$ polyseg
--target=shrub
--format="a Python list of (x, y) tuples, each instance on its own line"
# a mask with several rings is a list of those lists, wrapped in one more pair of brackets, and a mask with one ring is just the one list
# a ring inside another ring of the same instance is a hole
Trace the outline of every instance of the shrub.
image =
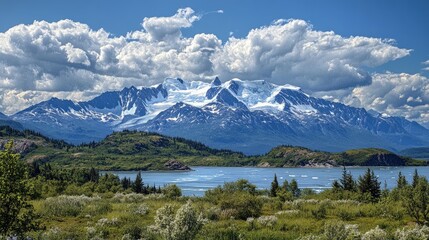
[(425, 226), (419, 227), (421, 226), (415, 226), (417, 227), (407, 229), (405, 228), (401, 229), (403, 230), (398, 229), (395, 233), (394, 236), (396, 240), (425, 240), (429, 239), (429, 227)]
[(262, 201), (255, 196), (248, 193), (242, 192), (236, 192), (232, 194), (225, 194), (219, 204), (222, 211), (223, 210), (232, 209), (236, 211), (235, 218), (245, 220), (249, 217), (259, 217), (261, 213), (262, 207)]
[(60, 217), (69, 216), (76, 216), (80, 214), (83, 210), (86, 205), (90, 202), (101, 199), (98, 197), (88, 197), (83, 195), (79, 196), (70, 196), (63, 195), (56, 197), (51, 197), (46, 199), (43, 204), (43, 210), (45, 215), (52, 216)]
[(353, 214), (345, 210), (341, 210), (339, 211), (338, 212), (338, 216), (339, 216), (341, 220), (345, 221), (349, 221), (353, 220), (354, 217)]
[(206, 212), (206, 218), (209, 220), (218, 220), (220, 217), (221, 209), (218, 207), (213, 207), (209, 208)]
[(200, 213), (199, 216), (192, 206), (190, 200), (188, 202), (179, 208), (176, 214), (174, 214), (174, 209), (172, 205), (168, 204), (161, 208), (157, 210), (155, 218), (155, 223), (152, 227), (152, 231), (158, 233), (163, 239), (170, 240), (180, 240), (193, 239), (202, 227), (205, 222)]
[(325, 223), (323, 236), (328, 239), (333, 240), (359, 239), (360, 232), (357, 229), (357, 225), (346, 225), (344, 222), (340, 221), (327, 221), (329, 222)]
[(270, 227), (270, 228), (274, 227), (277, 223), (278, 219), (276, 216), (262, 216), (257, 219), (257, 220), (259, 224), (265, 227)]
[(95, 203), (91, 203), (85, 206), (83, 210), (82, 215), (86, 215), (93, 216), (104, 214), (109, 212), (112, 210), (112, 206), (109, 202), (103, 201)]
[(362, 240), (386, 240), (388, 239), (387, 234), (384, 230), (380, 229), (378, 226), (375, 228), (370, 230), (364, 234), (363, 233)]
[(220, 213), (219, 218), (223, 220), (235, 219), (238, 215), (238, 211), (235, 209), (223, 209), (225, 210), (221, 210)]
[(147, 215), (149, 211), (149, 206), (147, 204), (143, 203), (138, 205), (133, 205), (132, 207), (133, 211), (132, 212), (133, 214), (142, 215)]
[(106, 218), (102, 218), (98, 220), (96, 225), (99, 226), (116, 226), (120, 223), (119, 222), (117, 218), (112, 218), (110, 219)]
[(142, 194), (132, 193), (127, 194), (121, 193), (117, 193), (113, 196), (112, 200), (115, 202), (129, 203), (133, 203), (142, 202), (145, 198), (146, 197)]
[(327, 212), (326, 205), (322, 204), (315, 210), (311, 210), (312, 216), (313, 214), (313, 217), (319, 220), (326, 218)]
[(162, 189), (162, 193), (168, 198), (177, 198), (181, 196), (182, 194), (181, 190), (178, 186), (174, 184), (169, 184), (171, 185), (168, 185)]

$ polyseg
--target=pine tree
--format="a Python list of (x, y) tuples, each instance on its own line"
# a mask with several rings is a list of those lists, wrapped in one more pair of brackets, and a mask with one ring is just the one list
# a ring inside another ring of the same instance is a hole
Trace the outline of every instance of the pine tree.
[(131, 182), (130, 178), (123, 177), (125, 178), (121, 179), (121, 184), (123, 189), (126, 190), (131, 187)]
[(359, 177), (358, 182), (358, 188), (360, 192), (364, 194), (368, 193), (369, 194), (371, 198), (370, 200), (374, 202), (379, 200), (378, 199), (380, 198), (381, 194), (380, 183), (375, 175), (373, 171), (372, 171), (368, 168), (365, 174), (364, 175)]
[(298, 189), (298, 184), (296, 180), (294, 179), (292, 179), (290, 183), (290, 189), (291, 191), (293, 196), (295, 197), (299, 197), (301, 192), (300, 191), (299, 187)]
[(89, 181), (94, 182), (98, 182), (99, 177), (99, 173), (98, 172), (95, 168), (91, 167), (89, 174)]
[(342, 190), (342, 187), (340, 183), (336, 180), (334, 180), (332, 184), (332, 188), (335, 192), (336, 191)]
[(422, 224), (429, 221), (429, 183), (425, 177), (420, 177), (415, 180), (415, 187), (409, 186), (405, 186), (402, 196), (403, 200), (402, 203), (411, 217), (415, 219), (418, 224)]
[(289, 182), (286, 180), (285, 180), (282, 185), (282, 189), (285, 191), (289, 191), (290, 189)]
[(402, 189), (408, 185), (408, 183), (404, 175), (403, 176), (401, 172), (399, 172), (398, 177), (397, 183), (397, 187), (398, 189)]
[(417, 169), (415, 169), (413, 177), (412, 186), (414, 188), (416, 187), (419, 181), (419, 175)]
[(341, 180), (340, 178), (340, 183), (343, 190), (350, 191), (355, 191), (356, 189), (356, 184), (351, 173), (347, 171), (345, 167), (343, 167), (343, 172)]
[(270, 196), (272, 197), (276, 197), (277, 195), (277, 193), (279, 186), (276, 174), (274, 175), (274, 179), (272, 183), (271, 182)]
[(133, 191), (137, 193), (142, 193), (143, 191), (143, 183), (141, 175), (141, 171), (139, 171), (136, 177), (136, 181), (135, 179), (133, 186)]

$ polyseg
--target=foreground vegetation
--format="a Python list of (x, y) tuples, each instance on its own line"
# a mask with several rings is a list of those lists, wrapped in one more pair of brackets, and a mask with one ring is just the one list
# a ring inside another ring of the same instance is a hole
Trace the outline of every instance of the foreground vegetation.
[(7, 127), (0, 127), (0, 148), (12, 139), (15, 143), (14, 150), (22, 155), (24, 160), (30, 163), (36, 162), (40, 164), (48, 163), (54, 167), (69, 168), (88, 168), (95, 167), (100, 170), (176, 170), (165, 163), (173, 159), (190, 166), (257, 166), (266, 167), (307, 166), (311, 167), (347, 165), (374, 166), (411, 166), (426, 165), (426, 161), (420, 161), (405, 157), (402, 157), (383, 149), (364, 149), (352, 150), (341, 153), (332, 153), (316, 151), (301, 147), (281, 146), (275, 148), (263, 156), (246, 156), (241, 153), (225, 150), (218, 150), (210, 148), (200, 143), (184, 139), (164, 136), (158, 134), (134, 131), (126, 131), (113, 133), (101, 141), (75, 146), (69, 145), (63, 141), (53, 140), (31, 131), (20, 131)]
[(309, 189), (300, 189), (296, 181), (279, 183), (275, 175), (270, 190), (258, 191), (255, 186), (244, 179), (228, 183), (206, 192), (203, 197), (183, 197), (179, 188), (174, 185), (159, 187), (145, 185), (140, 173), (135, 179), (122, 179), (110, 174), (100, 176), (96, 169), (59, 169), (49, 165), (27, 164), (20, 160), (17, 154), (12, 153), (12, 146), (8, 145), (0, 155), (0, 240), (8, 237), (42, 239), (207, 239), (429, 239), (429, 228), (425, 225), (429, 220), (429, 184), (426, 178), (415, 173), (412, 181), (408, 183), (404, 176), (398, 175), (397, 187), (391, 190), (382, 189), (376, 176), (370, 170), (356, 179), (345, 169), (339, 181), (333, 183), (333, 188), (317, 194)]

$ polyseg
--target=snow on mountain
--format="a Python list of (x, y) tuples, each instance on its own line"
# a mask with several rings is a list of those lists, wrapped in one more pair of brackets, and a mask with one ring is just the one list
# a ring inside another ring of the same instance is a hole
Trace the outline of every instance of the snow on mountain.
[(290, 85), (276, 85), (263, 80), (247, 81), (232, 79), (223, 83), (217, 78), (210, 83), (198, 81), (186, 81), (179, 78), (169, 78), (157, 86), (136, 88), (132, 87), (117, 91), (107, 92), (87, 102), (73, 102), (69, 100), (52, 99), (32, 106), (12, 116), (13, 119), (52, 137), (64, 139), (76, 143), (97, 140), (115, 130), (132, 129), (151, 131), (198, 140), (213, 147), (234, 149), (253, 154), (266, 152), (271, 148), (280, 144), (300, 145), (316, 149), (335, 151), (359, 147), (382, 147), (394, 150), (414, 146), (428, 145), (429, 139), (429, 131), (418, 124), (402, 118), (377, 115), (364, 109), (350, 107), (340, 103), (336, 103), (312, 97), (305, 93), (298, 87)]

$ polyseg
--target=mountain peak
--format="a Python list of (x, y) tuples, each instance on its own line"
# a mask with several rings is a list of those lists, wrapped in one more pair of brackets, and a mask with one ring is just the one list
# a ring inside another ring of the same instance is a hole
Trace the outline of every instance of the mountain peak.
[(174, 90), (186, 90), (187, 88), (188, 82), (185, 82), (183, 79), (179, 78), (166, 78), (163, 83), (164, 88)]
[(222, 83), (218, 77), (216, 77), (211, 83), (212, 86), (221, 86), (222, 84)]

